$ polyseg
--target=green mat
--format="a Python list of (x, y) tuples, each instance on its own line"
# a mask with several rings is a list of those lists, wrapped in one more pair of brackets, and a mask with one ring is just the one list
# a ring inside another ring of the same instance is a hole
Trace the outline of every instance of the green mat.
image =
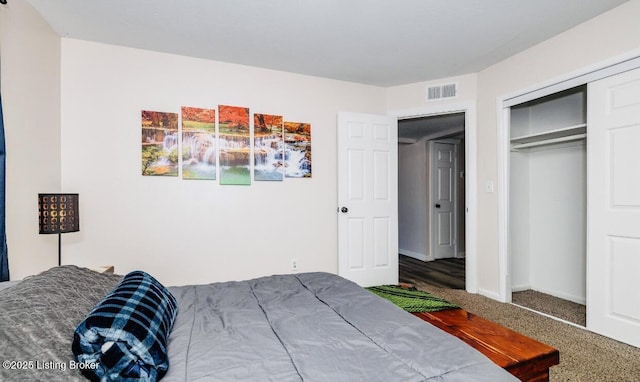
[(459, 308), (459, 306), (442, 299), (434, 296), (426, 292), (418, 290), (414, 287), (407, 288), (395, 285), (384, 285), (365, 288), (375, 294), (390, 301), (406, 311), (414, 313), (419, 312), (432, 312), (446, 309)]

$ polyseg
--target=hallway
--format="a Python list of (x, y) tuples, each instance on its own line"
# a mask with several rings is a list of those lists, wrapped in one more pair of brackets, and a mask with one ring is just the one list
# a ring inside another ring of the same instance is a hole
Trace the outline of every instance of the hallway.
[(453, 289), (465, 289), (465, 258), (453, 258), (434, 260), (436, 261), (425, 262), (403, 255), (399, 255), (399, 281), (405, 283), (411, 283), (414, 281), (420, 281), (437, 287)]

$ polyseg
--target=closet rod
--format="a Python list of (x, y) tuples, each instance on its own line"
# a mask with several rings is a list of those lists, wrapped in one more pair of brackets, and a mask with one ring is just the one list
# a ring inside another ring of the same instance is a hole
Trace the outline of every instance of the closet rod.
[(581, 133), (583, 134), (578, 134), (562, 137), (544, 140), (537, 141), (528, 143), (517, 144), (512, 146), (512, 150), (517, 150), (523, 148), (527, 148), (545, 145), (557, 143), (573, 141), (578, 140), (585, 139), (587, 135), (586, 133)]

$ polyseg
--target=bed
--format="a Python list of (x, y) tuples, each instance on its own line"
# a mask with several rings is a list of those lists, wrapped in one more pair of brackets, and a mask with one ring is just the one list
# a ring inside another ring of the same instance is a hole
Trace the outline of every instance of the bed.
[[(512, 381), (516, 379), (468, 345), (345, 279), (328, 273), (301, 273), (290, 275), (278, 275), (243, 281), (168, 287), (179, 308), (166, 345), (170, 368), (161, 380), (169, 382), (186, 381)], [(102, 274), (72, 265), (53, 268), (0, 291), (0, 360), (4, 362), (0, 372), (1, 381), (85, 381), (71, 350), (75, 330), (87, 315), (121, 280), (122, 276)]]

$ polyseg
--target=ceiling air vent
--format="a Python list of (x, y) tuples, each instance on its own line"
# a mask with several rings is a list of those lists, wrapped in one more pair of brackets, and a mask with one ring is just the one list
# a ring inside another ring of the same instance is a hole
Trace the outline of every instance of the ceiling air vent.
[(457, 84), (448, 84), (435, 86), (431, 86), (427, 88), (427, 101), (444, 99), (456, 97), (457, 93)]

